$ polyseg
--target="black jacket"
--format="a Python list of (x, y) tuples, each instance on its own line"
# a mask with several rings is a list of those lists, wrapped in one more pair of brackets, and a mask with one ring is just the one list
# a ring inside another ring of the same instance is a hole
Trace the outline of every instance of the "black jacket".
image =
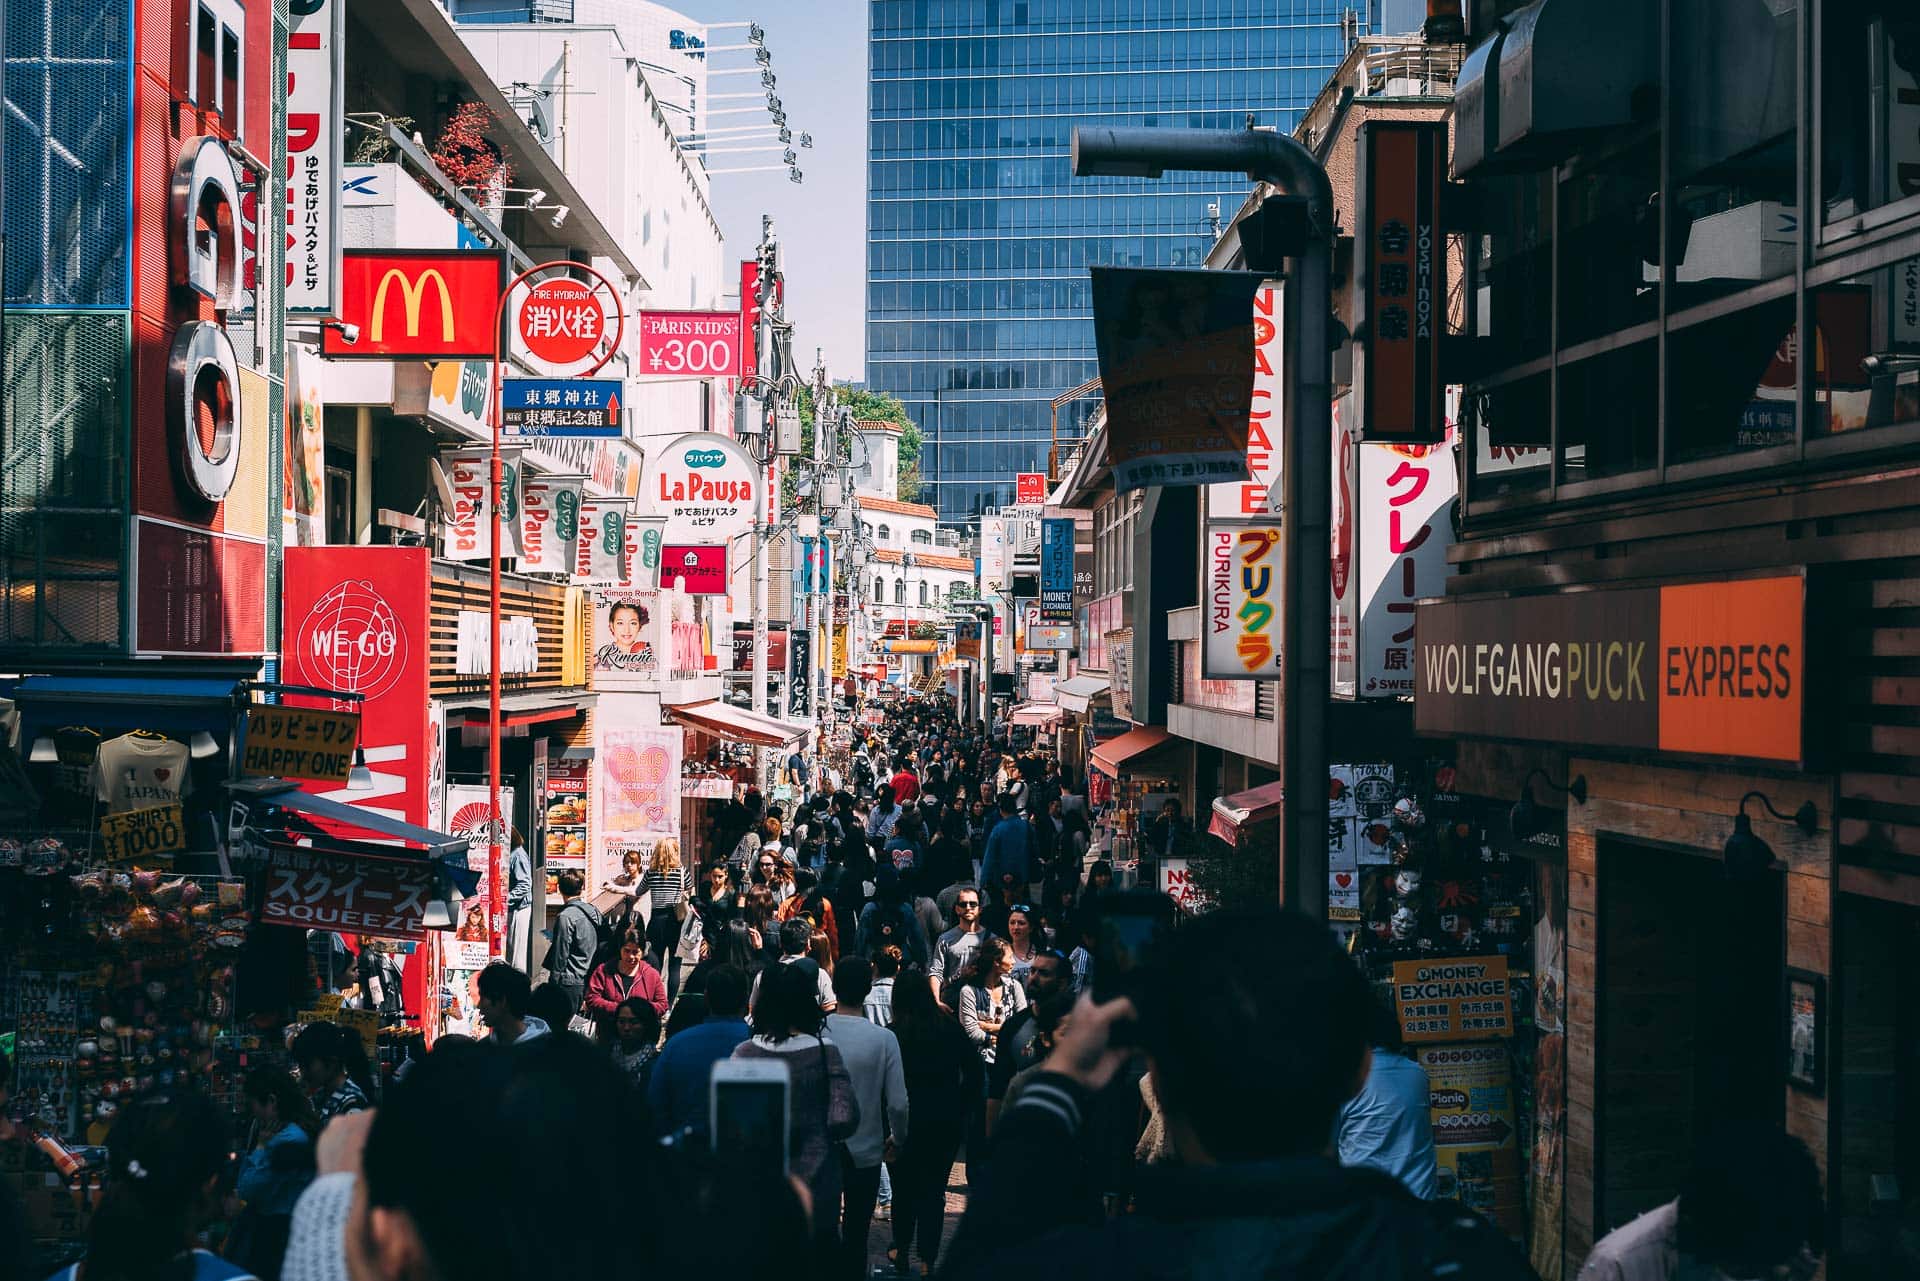
[(1133, 1215), (1102, 1220), (1096, 1190), (1086, 1187), (1077, 1143), (1088, 1096), (1068, 1079), (1045, 1073), (1033, 1079), (1000, 1120), (985, 1179), (978, 1182), (941, 1274), (946, 1278), (1005, 1277), (1011, 1268), (1054, 1281), (1230, 1278), (1245, 1281), (1518, 1281), (1534, 1276), (1517, 1250), (1486, 1221), (1453, 1202), (1419, 1202), (1394, 1179), (1373, 1170), (1341, 1168), (1330, 1158), (1320, 1156), (1209, 1167), (1151, 1167), (1139, 1173)]

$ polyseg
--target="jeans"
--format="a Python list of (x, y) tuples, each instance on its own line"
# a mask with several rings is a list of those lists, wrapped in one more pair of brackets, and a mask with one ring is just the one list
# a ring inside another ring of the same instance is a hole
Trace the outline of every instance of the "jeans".
[(923, 1135), (912, 1129), (906, 1151), (895, 1164), (892, 1172), (894, 1187), (892, 1214), (897, 1266), (905, 1270), (917, 1239), (920, 1259), (931, 1267), (937, 1258), (944, 1230), (946, 1189), (961, 1137), (957, 1131)]
[(844, 1256), (843, 1277), (858, 1278), (864, 1276), (870, 1229), (881, 1175), (885, 1167), (880, 1164), (865, 1168), (855, 1166), (844, 1149), (839, 1154), (843, 1174), (841, 1239)]

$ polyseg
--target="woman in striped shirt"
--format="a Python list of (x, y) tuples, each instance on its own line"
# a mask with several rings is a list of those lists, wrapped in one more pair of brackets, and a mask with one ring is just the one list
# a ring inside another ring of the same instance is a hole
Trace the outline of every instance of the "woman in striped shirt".
[(663, 837), (654, 847), (649, 867), (633, 891), (637, 898), (649, 898), (650, 913), (646, 934), (651, 964), (665, 976), (669, 1002), (677, 992), (682, 964), (677, 945), (686, 912), (680, 909), (686, 904), (691, 888), (691, 873), (682, 863), (678, 840)]

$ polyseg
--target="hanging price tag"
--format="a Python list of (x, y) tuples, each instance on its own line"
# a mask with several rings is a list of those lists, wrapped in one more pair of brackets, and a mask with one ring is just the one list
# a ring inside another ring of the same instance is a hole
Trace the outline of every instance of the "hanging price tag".
[(181, 804), (174, 804), (103, 816), (99, 829), (102, 840), (102, 853), (111, 862), (161, 855), (168, 855), (186, 848), (186, 831)]

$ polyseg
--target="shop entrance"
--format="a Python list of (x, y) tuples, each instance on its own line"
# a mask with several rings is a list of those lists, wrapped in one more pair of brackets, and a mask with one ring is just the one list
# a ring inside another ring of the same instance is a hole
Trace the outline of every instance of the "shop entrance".
[(1783, 1116), (1780, 1007), (1784, 961), (1784, 884), (1778, 872), (1730, 882), (1718, 860), (1672, 848), (1604, 841), (1599, 847), (1596, 979), (1596, 1236), (1674, 1198), (1691, 1163), (1695, 1141), (1724, 1123), (1752, 1120), (1779, 1123)]

